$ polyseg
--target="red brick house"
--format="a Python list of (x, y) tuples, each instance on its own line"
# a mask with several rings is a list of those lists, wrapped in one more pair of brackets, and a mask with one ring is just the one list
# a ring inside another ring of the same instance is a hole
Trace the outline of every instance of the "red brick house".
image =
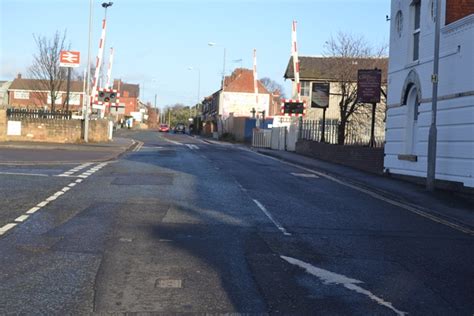
[(122, 114), (129, 116), (131, 112), (137, 112), (139, 107), (138, 105), (138, 101), (140, 89), (138, 84), (131, 84), (123, 82), (121, 79), (114, 80), (113, 89), (117, 89), (120, 94), (119, 101), (119, 107), (122, 107), (124, 110)]
[[(8, 89), (8, 106), (12, 108), (27, 108), (31, 109), (38, 108), (51, 108), (51, 101), (50, 94), (46, 80), (30, 79), (23, 79), (20, 73), (17, 78), (15, 78)], [(71, 81), (69, 107), (73, 111), (77, 111), (81, 109), (84, 101), (84, 85), (83, 81)], [(60, 85), (60, 87), (55, 102), (55, 108), (59, 110), (65, 109), (67, 91), (66, 82)]]

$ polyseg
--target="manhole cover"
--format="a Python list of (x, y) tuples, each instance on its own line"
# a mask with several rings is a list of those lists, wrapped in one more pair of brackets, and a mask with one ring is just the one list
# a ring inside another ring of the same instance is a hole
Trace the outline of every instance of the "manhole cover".
[(158, 279), (156, 282), (156, 283), (155, 287), (162, 288), (182, 288), (182, 280), (176, 279)]
[(114, 185), (172, 185), (173, 183), (174, 175), (172, 174), (155, 173), (155, 174), (130, 175), (126, 176), (119, 176), (114, 179), (111, 184)]

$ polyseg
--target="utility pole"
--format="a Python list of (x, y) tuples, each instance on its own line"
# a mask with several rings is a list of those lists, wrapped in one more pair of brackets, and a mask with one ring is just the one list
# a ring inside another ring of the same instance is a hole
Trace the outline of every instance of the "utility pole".
[(436, 125), (437, 115), (438, 87), (439, 61), (440, 39), (440, 17), (441, 9), (440, 0), (435, 0), (436, 9), (435, 30), (434, 58), (433, 63), (432, 86), (432, 108), (431, 123), (429, 131), (427, 159), (427, 170), (426, 189), (429, 191), (434, 191), (435, 187), (436, 160), (437, 138), (437, 129)]

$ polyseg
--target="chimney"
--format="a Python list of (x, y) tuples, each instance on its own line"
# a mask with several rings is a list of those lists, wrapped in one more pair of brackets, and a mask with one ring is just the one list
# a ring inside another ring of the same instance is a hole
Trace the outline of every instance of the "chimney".
[(18, 73), (17, 75), (17, 79), (22, 79), (22, 77), (21, 73)]
[(118, 90), (120, 93), (121, 79), (114, 79), (113, 88)]

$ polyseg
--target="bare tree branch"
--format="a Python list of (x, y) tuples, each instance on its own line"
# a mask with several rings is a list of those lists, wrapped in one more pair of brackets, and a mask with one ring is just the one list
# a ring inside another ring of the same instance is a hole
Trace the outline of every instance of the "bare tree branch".
[(45, 94), (44, 91), (49, 91), (49, 93), (51, 104), (51, 111), (55, 110), (56, 101), (60, 98), (59, 92), (64, 85), (67, 75), (67, 71), (63, 68), (59, 66), (60, 51), (69, 49), (70, 45), (66, 46), (66, 30), (62, 34), (57, 30), (52, 39), (49, 39), (44, 36), (33, 35), (35, 41), (37, 45), (38, 51), (33, 57), (33, 63), (29, 69), (30, 77), (37, 80), (36, 85), (33, 89), (38, 93), (39, 99), (47, 103), (48, 94)]

